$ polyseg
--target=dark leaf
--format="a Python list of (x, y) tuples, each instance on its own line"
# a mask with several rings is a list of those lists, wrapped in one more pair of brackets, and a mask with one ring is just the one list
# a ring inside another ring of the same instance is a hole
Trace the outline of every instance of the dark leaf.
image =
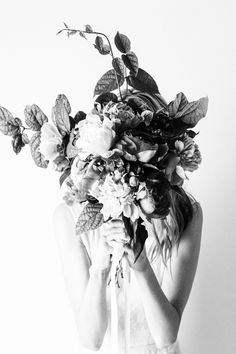
[(69, 31), (68, 32), (68, 36), (73, 35), (74, 35), (78, 32), (75, 30), (71, 30)]
[(63, 21), (65, 28), (69, 29), (67, 28), (69, 28), (67, 24), (64, 22)]
[(37, 131), (31, 138), (30, 142), (31, 154), (33, 159), (35, 163), (38, 167), (47, 168), (49, 161), (47, 160), (45, 160), (44, 156), (41, 154), (39, 150), (40, 142), (41, 131)]
[(65, 136), (67, 132), (68, 134), (70, 131), (70, 122), (69, 115), (71, 111), (70, 105), (68, 100), (65, 95), (61, 94), (60, 96), (59, 94), (56, 100), (56, 103), (52, 110), (52, 119), (62, 136)]
[(74, 119), (76, 125), (79, 121), (80, 121), (86, 118), (86, 114), (82, 111), (78, 111), (75, 116)]
[(72, 168), (67, 168), (67, 170), (66, 168), (60, 177), (59, 181), (60, 187), (61, 187), (66, 178), (70, 175), (71, 169)]
[(44, 122), (48, 122), (48, 118), (47, 117), (39, 107), (35, 104), (31, 105), (30, 107), (30, 105), (26, 106), (24, 111), (25, 117), (25, 121), (28, 126), (33, 130), (35, 131), (39, 131), (44, 123)]
[(120, 52), (125, 53), (129, 52), (131, 48), (131, 44), (129, 38), (125, 35), (118, 32), (117, 33), (114, 39), (115, 44), (117, 48)]
[(189, 135), (188, 136), (194, 139), (195, 136), (199, 134), (199, 132), (197, 133), (192, 130), (188, 130), (185, 132)]
[(103, 221), (103, 214), (99, 211), (102, 209), (103, 205), (100, 203), (95, 204), (89, 203), (84, 207), (84, 208), (81, 214), (80, 214), (76, 224), (76, 235), (79, 235), (85, 232), (96, 229), (97, 228), (102, 225)]
[(139, 64), (138, 63), (138, 59), (134, 52), (131, 51), (126, 54), (122, 54), (122, 58), (125, 65), (131, 72), (130, 75), (132, 76), (136, 76), (138, 73)]
[(14, 135), (12, 142), (13, 149), (16, 154), (18, 154), (21, 150), (24, 145), (25, 145), (23, 141), (22, 140), (22, 136), (19, 132), (19, 134)]
[(6, 109), (2, 107), (0, 107), (0, 131), (5, 135), (13, 136), (17, 134), (19, 131), (19, 125), (15, 120), (11, 113)]
[(112, 60), (112, 65), (115, 70), (116, 71), (118, 75), (123, 76), (124, 76), (125, 72), (125, 68), (124, 65), (123, 60), (117, 57)]
[[(107, 72), (101, 77), (96, 85), (94, 92), (94, 96), (97, 95), (111, 91), (112, 91), (118, 88), (118, 84), (116, 78), (115, 70), (113, 69), (112, 69)], [(124, 82), (124, 77), (117, 75), (117, 77), (120, 87)]]
[(157, 85), (155, 81), (147, 72), (140, 68), (138, 69), (138, 73), (136, 77), (132, 76), (131, 75), (126, 78), (129, 85), (138, 90), (150, 93), (151, 94), (159, 94), (158, 86)]
[(93, 30), (91, 26), (87, 24), (86, 26), (85, 24), (85, 28), (86, 32), (91, 33), (93, 32)]
[(100, 95), (96, 98), (95, 104), (98, 103), (102, 105), (103, 104), (105, 104), (111, 101), (116, 103), (118, 100), (118, 98), (116, 94), (110, 92), (106, 92)]

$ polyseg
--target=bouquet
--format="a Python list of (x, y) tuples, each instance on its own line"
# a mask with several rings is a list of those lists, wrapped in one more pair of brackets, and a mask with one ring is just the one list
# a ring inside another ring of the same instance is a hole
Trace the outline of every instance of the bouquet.
[[(87, 114), (79, 110), (73, 117), (69, 101), (64, 94), (59, 94), (52, 110), (51, 123), (44, 112), (35, 104), (26, 107), (24, 112), (26, 128), (21, 119), (12, 115), (6, 108), (0, 107), (0, 129), (2, 133), (11, 137), (13, 150), (17, 155), (25, 145), (29, 145), (34, 162), (38, 167), (47, 168), (50, 163), (54, 170), (61, 174), (59, 179), (60, 187), (64, 182), (69, 189), (64, 196), (65, 202), (70, 205), (77, 202), (84, 206), (76, 224), (76, 235), (98, 228), (112, 218), (122, 218), (132, 243), (137, 259), (141, 252), (148, 234), (148, 226), (154, 218), (161, 219), (168, 226), (171, 203), (171, 190), (182, 186), (189, 173), (197, 169), (201, 161), (201, 154), (194, 140), (197, 133), (192, 130), (206, 114), (208, 105), (208, 98), (204, 97), (189, 103), (184, 93), (178, 93), (175, 99), (168, 104), (161, 95), (158, 86), (153, 77), (140, 67), (137, 56), (131, 49), (130, 39), (125, 35), (117, 32), (114, 39), (114, 44), (121, 56), (115, 56), (110, 40), (105, 34), (94, 31), (90, 25), (86, 25), (84, 30), (70, 29), (66, 24), (64, 28), (57, 33), (67, 32), (68, 37), (77, 34), (84, 38), (91, 35), (95, 36), (94, 48), (102, 55), (111, 55), (111, 67), (98, 81), (94, 90), (94, 105)], [(30, 130), (34, 133), (29, 137), (25, 130)], [(121, 253), (118, 258), (123, 258)]]

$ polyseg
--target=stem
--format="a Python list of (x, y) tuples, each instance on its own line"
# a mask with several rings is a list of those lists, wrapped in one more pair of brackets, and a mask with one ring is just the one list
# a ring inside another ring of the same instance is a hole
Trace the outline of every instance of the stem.
[[(89, 32), (81, 30), (72, 29), (68, 28), (65, 28), (58, 32), (59, 33), (60, 33), (64, 31), (70, 32), (73, 31), (74, 33), (77, 32), (87, 34), (92, 34), (104, 36), (106, 39), (110, 48), (111, 54), (113, 60), (115, 59), (111, 44), (109, 38), (103, 33), (95, 31)], [(122, 103), (123, 101), (122, 95), (121, 93), (121, 89), (119, 83), (117, 74), (115, 70), (114, 68), (116, 80), (118, 86), (119, 92), (121, 99)]]

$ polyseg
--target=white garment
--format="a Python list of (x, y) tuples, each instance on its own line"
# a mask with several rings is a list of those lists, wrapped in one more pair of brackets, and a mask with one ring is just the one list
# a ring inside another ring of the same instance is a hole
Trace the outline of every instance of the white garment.
[[(139, 295), (139, 291), (135, 276), (131, 268), (130, 275), (129, 295), (130, 299), (130, 341), (129, 354), (181, 354), (179, 346), (178, 340), (168, 348), (160, 350), (156, 346), (149, 330), (144, 311), (141, 299)], [(148, 258), (154, 270), (158, 280), (161, 285), (165, 268), (162, 261), (161, 256), (156, 254), (154, 250), (156, 242), (154, 238), (149, 236), (146, 240), (145, 245)], [(121, 279), (120, 286), (120, 290), (117, 286), (118, 319), (119, 341), (119, 354), (124, 354), (124, 328), (124, 293)], [(97, 249), (100, 238), (100, 227), (98, 229), (84, 233), (78, 238), (78, 242), (82, 242), (85, 247), (91, 262)], [(96, 353), (103, 354), (111, 354), (111, 335), (110, 337), (111, 324), (109, 320), (108, 327), (101, 349)], [(74, 203), (70, 208), (76, 222), (81, 211), (81, 207), (78, 203)], [(110, 313), (110, 284), (107, 287), (107, 299), (108, 313)], [(80, 352), (82, 354), (95, 353), (86, 349)], [(158, 227), (162, 227), (160, 223)]]

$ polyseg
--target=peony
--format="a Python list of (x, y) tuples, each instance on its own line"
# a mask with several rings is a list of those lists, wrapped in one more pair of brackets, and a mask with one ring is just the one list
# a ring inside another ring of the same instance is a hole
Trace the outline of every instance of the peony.
[(79, 154), (82, 159), (86, 158), (89, 154), (96, 155), (106, 156), (107, 153), (112, 146), (115, 136), (115, 132), (112, 128), (113, 124), (106, 116), (102, 122), (98, 114), (91, 113), (86, 116), (86, 119), (80, 121), (78, 125), (79, 129), (79, 138), (76, 143), (76, 145), (79, 150)]
[(61, 145), (62, 143), (62, 138), (56, 126), (48, 122), (45, 122), (41, 128), (41, 134), (39, 150), (41, 154), (43, 154), (46, 160), (52, 161), (56, 159), (59, 155), (59, 153), (57, 149), (57, 145)]

